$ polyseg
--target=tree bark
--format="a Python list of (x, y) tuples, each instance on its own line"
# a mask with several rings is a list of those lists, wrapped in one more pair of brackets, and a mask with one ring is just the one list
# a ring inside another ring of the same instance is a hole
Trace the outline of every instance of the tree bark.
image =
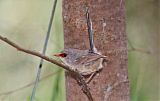
[[(93, 23), (94, 37), (94, 42), (97, 49), (99, 51), (104, 55), (109, 57), (109, 61), (104, 63), (104, 67), (102, 71), (99, 72), (91, 81), (88, 85), (90, 88), (91, 93), (93, 97), (94, 101), (129, 101), (129, 87), (127, 67), (127, 42), (125, 28), (125, 13), (124, 0), (78, 0), (80, 1), (74, 0), (63, 0), (63, 10), (64, 32), (64, 36), (65, 48), (77, 48), (82, 50), (85, 49), (89, 49), (89, 45), (87, 28), (85, 15), (86, 11), (86, 7), (89, 7), (90, 15), (91, 18)], [(73, 78), (67, 74), (66, 75), (66, 87), (67, 101), (88, 101), (86, 95), (82, 92), (81, 88)]]

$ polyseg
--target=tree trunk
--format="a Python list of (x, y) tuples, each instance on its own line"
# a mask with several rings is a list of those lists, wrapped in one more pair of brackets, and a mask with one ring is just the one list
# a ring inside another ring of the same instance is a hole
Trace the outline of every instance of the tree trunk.
[[(63, 10), (64, 30), (64, 34), (65, 48), (77, 48), (82, 50), (85, 49), (89, 49), (89, 45), (87, 28), (85, 15), (86, 11), (86, 7), (89, 7), (90, 15), (91, 18), (93, 23), (94, 37), (94, 42), (97, 49), (99, 51), (104, 55), (109, 57), (109, 61), (104, 63), (104, 67), (102, 71), (99, 72), (91, 81), (88, 85), (92, 94), (94, 101), (129, 101), (129, 87), (127, 67), (127, 42), (125, 28), (125, 15), (124, 0), (69, 0), (63, 0)], [(67, 101), (88, 101), (86, 95), (82, 92), (81, 88), (73, 78), (66, 74), (66, 85)]]

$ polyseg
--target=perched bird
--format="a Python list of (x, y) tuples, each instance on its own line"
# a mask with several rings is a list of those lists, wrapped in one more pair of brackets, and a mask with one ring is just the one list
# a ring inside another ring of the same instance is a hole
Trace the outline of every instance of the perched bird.
[(102, 64), (105, 57), (106, 59), (106, 56), (101, 55), (97, 50), (95, 47), (93, 40), (93, 33), (92, 22), (90, 18), (88, 9), (86, 9), (86, 15), (88, 31), (89, 38), (90, 48), (89, 50), (83, 50), (68, 48), (70, 49), (63, 49), (65, 50), (58, 54), (53, 55), (61, 58), (64, 64), (68, 65), (68, 66), (72, 67), (73, 70), (76, 70), (83, 75), (90, 75), (103, 68), (103, 65)]
[(100, 54), (95, 47), (93, 39), (93, 33), (92, 22), (90, 18), (88, 8), (86, 11), (86, 15), (88, 31), (89, 41), (90, 45), (90, 49), (88, 50), (83, 50), (68, 48), (70, 49), (63, 49), (65, 50), (58, 54), (53, 55), (59, 57), (60, 57), (63, 63), (71, 67), (72, 70), (74, 70), (78, 71), (81, 75), (85, 76), (90, 75), (89, 80), (88, 78), (87, 82), (90, 81), (96, 72), (102, 69), (103, 67), (103, 63), (104, 59), (107, 60), (107, 57), (105, 56)]
[(90, 50), (84, 50), (74, 49), (68, 48), (70, 49), (63, 49), (65, 50), (58, 54), (53, 55), (59, 57), (60, 57), (63, 63), (69, 66), (74, 70), (77, 70), (80, 74), (85, 75), (91, 75), (96, 72), (103, 68), (103, 60), (107, 57), (105, 56), (104, 56), (99, 53), (92, 53), (88, 51)]

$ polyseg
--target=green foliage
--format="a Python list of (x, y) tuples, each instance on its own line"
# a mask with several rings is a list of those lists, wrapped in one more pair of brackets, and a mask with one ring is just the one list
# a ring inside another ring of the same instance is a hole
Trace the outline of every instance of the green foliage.
[(131, 101), (160, 101), (158, 87), (159, 89), (159, 75), (158, 70), (159, 72), (158, 65), (158, 38), (158, 11), (158, 1), (154, 0), (143, 0), (139, 1), (135, 0), (127, 0), (126, 4), (127, 6), (126, 10), (127, 14), (127, 26), (128, 40), (130, 41), (131, 45), (129, 43), (129, 48), (134, 47), (135, 49), (136, 50), (129, 51), (128, 57), (129, 61), (129, 74), (131, 93)]
[[(53, 1), (43, 0), (1, 0), (0, 3), (0, 32), (2, 35), (7, 37), (13, 41), (24, 47), (28, 49), (35, 50), (41, 52), (44, 42), (45, 35), (47, 31), (48, 24), (53, 3)], [(1, 42), (0, 49), (0, 54), (1, 52), (0, 59), (0, 94), (2, 94), (9, 91), (11, 93), (0, 95), (0, 100), (3, 101), (29, 101), (29, 100), (33, 86), (33, 82), (35, 79), (38, 64), (40, 59), (31, 56), (20, 52)], [(36, 101), (65, 101), (65, 91), (64, 74), (63, 70), (58, 68), (54, 65), (47, 62), (45, 62), (42, 71), (41, 79), (42, 78), (49, 74), (57, 72), (57, 73), (49, 76), (44, 79), (39, 83), (37, 92), (36, 93)], [(51, 35), (46, 55), (54, 58), (53, 54), (58, 52), (63, 49), (63, 39), (62, 16), (61, 14), (62, 10), (62, 1), (58, 0), (58, 2), (53, 23)]]

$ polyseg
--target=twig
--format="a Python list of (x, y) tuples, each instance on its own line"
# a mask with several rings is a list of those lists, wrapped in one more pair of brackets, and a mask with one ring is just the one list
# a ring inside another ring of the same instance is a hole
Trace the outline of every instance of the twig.
[(152, 52), (145, 50), (136, 48), (132, 48), (127, 50), (130, 52), (131, 52), (135, 51), (144, 53), (149, 54)]
[(91, 94), (85, 81), (84, 82), (84, 77), (77, 71), (72, 69), (72, 67), (70, 67), (67, 65), (63, 64), (59, 62), (54, 59), (48, 57), (38, 52), (29, 50), (27, 49), (25, 49), (16, 44), (8, 39), (0, 35), (0, 39), (13, 47), (22, 52), (35, 56), (42, 58), (47, 61), (57, 65), (61, 67), (66, 70), (67, 70), (74, 75), (76, 75), (79, 80), (81, 83), (83, 87), (82, 89), (83, 91), (87, 96), (89, 100), (89, 101), (93, 101), (92, 95)]
[(144, 53), (149, 54), (152, 52), (146, 50), (135, 48), (130, 41), (129, 39), (128, 42), (128, 43), (131, 48), (132, 49), (127, 50), (130, 52), (135, 51)]
[[(9, 91), (1, 93), (0, 92), (0, 96), (5, 95), (9, 95), (16, 92), (24, 89), (33, 85), (34, 83), (35, 82), (30, 82), (32, 83), (26, 84), (26, 85), (16, 89)], [(41, 78), (40, 81), (42, 81), (54, 75), (55, 75), (61, 71), (59, 69), (59, 71), (52, 73), (49, 74)]]
[(38, 52), (33, 51), (26, 49), (22, 48), (18, 45), (6, 38), (1, 36), (0, 34), (0, 39), (7, 43), (18, 50), (25, 53), (35, 56), (42, 58), (47, 61), (57, 65), (71, 72), (75, 72), (71, 69), (70, 68), (70, 67), (57, 61), (54, 59), (48, 57)]
[(91, 94), (89, 90), (89, 88), (86, 83), (84, 77), (79, 73), (76, 74), (77, 76), (76, 75), (77, 79), (76, 79), (80, 86), (81, 84), (82, 86), (82, 90), (87, 96), (89, 100), (89, 101), (93, 101), (92, 95)]

